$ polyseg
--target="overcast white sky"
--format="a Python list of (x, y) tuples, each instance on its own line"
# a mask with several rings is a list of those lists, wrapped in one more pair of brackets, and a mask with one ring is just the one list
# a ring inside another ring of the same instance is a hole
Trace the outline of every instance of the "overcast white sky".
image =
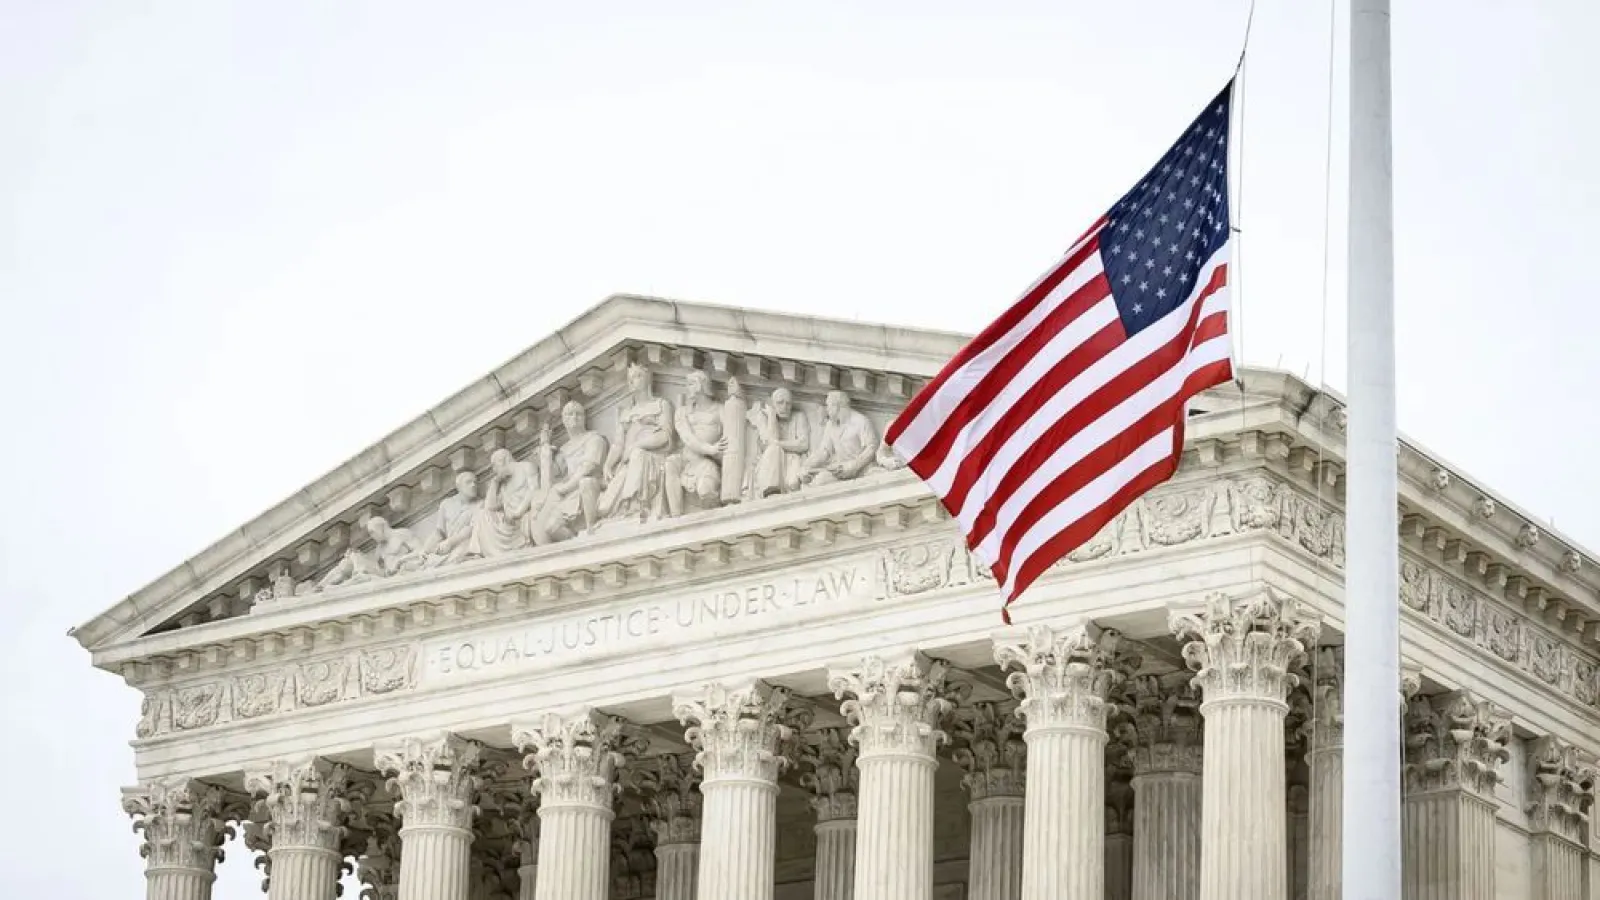
[[(136, 896), (142, 867), (116, 789), (129, 780), (137, 693), (90, 664), (64, 633), (615, 291), (972, 331), (981, 327), (1150, 164), (1230, 74), (1241, 41), (1248, 0), (1083, 0), (499, 3), (0, 0), (0, 381), (7, 400), (0, 465), (13, 478), (0, 528), (0, 600), (7, 623), (0, 770), (9, 778), (0, 823), (0, 895), (70, 897)], [(1600, 372), (1595, 256), (1600, 170), (1596, 165), (1599, 10), (1584, 0), (1403, 0), (1395, 25), (1397, 275), (1401, 428), (1590, 547), (1600, 547), (1600, 487), (1588, 418)], [(1342, 279), (1336, 279), (1323, 332), (1323, 215), (1329, 56), (1329, 0), (1268, 0), (1257, 10), (1246, 93), (1242, 279), (1243, 357), (1343, 385)], [(215, 892), (219, 900), (250, 897), (258, 880), (236, 844)], [(1343, 133), (1335, 130), (1335, 178), (1342, 177)]]

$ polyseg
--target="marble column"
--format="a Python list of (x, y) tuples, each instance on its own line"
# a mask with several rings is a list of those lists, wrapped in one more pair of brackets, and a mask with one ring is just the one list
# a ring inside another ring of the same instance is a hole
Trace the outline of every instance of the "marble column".
[(1318, 649), (1312, 667), (1311, 708), (1305, 726), (1309, 770), (1308, 793), (1308, 846), (1307, 897), (1311, 900), (1342, 900), (1342, 827), (1343, 743), (1342, 720), (1344, 651), (1342, 646), (1325, 646)]
[(850, 740), (848, 728), (828, 728), (806, 733), (799, 750), (800, 761), (805, 768), (799, 780), (812, 794), (809, 803), (816, 816), (814, 831), (816, 842), (813, 883), (813, 900), (852, 900), (854, 890), (859, 782), (858, 749)]
[(263, 823), (270, 842), (271, 875), (268, 900), (336, 900), (343, 861), (342, 842), (347, 831), (345, 824), (350, 809), (348, 768), (318, 759), (291, 761), (278, 761), (244, 771), (245, 789), (257, 798), (256, 815)]
[(1512, 736), (1510, 718), (1493, 705), (1463, 690), (1414, 700), (1407, 709), (1402, 814), (1403, 897), (1407, 900), (1491, 900), (1496, 897), (1496, 786), (1501, 779), (1497, 769), (1509, 756), (1506, 746)]
[(1134, 873), (1134, 832), (1136, 797), (1131, 781), (1133, 775), (1127, 746), (1113, 739), (1108, 746), (1106, 775), (1107, 785), (1105, 828), (1105, 900), (1131, 900), (1133, 895)]
[(1011, 669), (1006, 684), (1021, 700), (1020, 711), (1026, 721), (1025, 738), (1027, 752), (1022, 885), (1022, 900), (1101, 899), (1105, 890), (1105, 802), (1108, 698), (1138, 666), (1138, 659), (1123, 652), (1121, 634), (1086, 621), (1074, 621), (1055, 628), (1043, 625), (1005, 631), (995, 636), (995, 658), (1003, 672)]
[(122, 807), (134, 819), (133, 828), (144, 837), (139, 851), (146, 861), (146, 897), (150, 900), (210, 900), (215, 879), (214, 866), (222, 857), (221, 844), (233, 831), (225, 823), (223, 814), (224, 796), (220, 788), (184, 778), (149, 782), (123, 791)]
[(1198, 698), (1189, 672), (1177, 672), (1160, 675), (1142, 675), (1134, 678), (1126, 695), (1131, 707), (1128, 728), (1122, 731), (1127, 743), (1135, 796), (1133, 820), (1133, 900), (1195, 900), (1199, 897), (1201, 856), (1202, 788), (1202, 727)]
[(402, 847), (399, 900), (468, 900), (470, 863), (476, 795), (481, 785), (482, 750), (479, 744), (446, 733), (405, 739), (375, 748), (375, 765), (389, 777), (389, 792), (400, 798), (395, 805)]
[(701, 792), (701, 773), (694, 763), (694, 754), (658, 756), (640, 768), (636, 784), (645, 797), (644, 804), (655, 836), (656, 876), (656, 900), (696, 900), (698, 888), (698, 873), (702, 827), (703, 796)]
[(1287, 696), (1299, 679), (1289, 671), (1299, 666), (1320, 634), (1320, 619), (1265, 586), (1252, 595), (1236, 598), (1214, 592), (1200, 606), (1173, 611), (1169, 620), (1202, 695), (1203, 748), (1200, 900), (1285, 900), (1287, 893), (1287, 802), (1284, 757)]
[(1532, 860), (1533, 900), (1586, 900), (1587, 834), (1588, 810), (1592, 801), (1596, 775), (1594, 759), (1556, 736), (1542, 736), (1528, 745), (1528, 812)]
[(968, 791), (971, 835), (967, 889), (967, 900), (1019, 900), (1021, 893), (1024, 801), (1026, 774), (1026, 745), (1022, 737), (1023, 723), (1017, 715), (1014, 703), (977, 702), (957, 710), (950, 727), (955, 747), (950, 757), (965, 771), (961, 784)]
[(789, 692), (757, 681), (729, 685), (711, 684), (698, 693), (674, 697), (674, 714), (687, 726), (686, 737), (697, 753), (696, 762), (703, 774), (702, 846), (700, 855), (697, 896), (703, 900), (738, 897), (742, 900), (771, 900), (774, 894), (777, 777), (789, 764), (785, 749), (794, 732), (785, 724)]
[(362, 900), (398, 900), (400, 875), (401, 841), (398, 831), (399, 825), (391, 816), (369, 812), (366, 817), (369, 830), (365, 851), (358, 860), (356, 870), (357, 878), (366, 887), (361, 893)]
[(854, 900), (930, 900), (933, 873), (934, 777), (938, 765), (937, 748), (947, 737), (941, 726), (955, 705), (952, 697), (959, 689), (948, 681), (948, 664), (911, 650), (868, 656), (855, 666), (830, 668), (828, 684), (838, 698), (845, 698), (840, 710), (852, 727), (851, 740), (858, 746), (859, 798)]
[(548, 714), (537, 721), (513, 725), (512, 738), (519, 750), (526, 751), (525, 766), (537, 772), (532, 788), (539, 797), (539, 840), (535, 900), (606, 900), (609, 891), (610, 829), (615, 815), (612, 801), (617, 793), (617, 772), (646, 748), (646, 742), (626, 729), (623, 719), (587, 709)]
[(513, 821), (515, 832), (513, 851), (518, 862), (517, 872), (519, 889), (518, 900), (535, 900), (538, 867), (539, 839), (538, 797), (530, 794), (516, 806)]

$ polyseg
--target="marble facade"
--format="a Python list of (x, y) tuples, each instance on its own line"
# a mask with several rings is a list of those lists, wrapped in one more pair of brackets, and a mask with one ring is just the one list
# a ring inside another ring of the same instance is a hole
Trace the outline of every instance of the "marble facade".
[[(932, 497), (880, 442), (893, 413), (965, 342), (959, 335), (616, 296), (74, 632), (98, 667), (120, 675), (145, 698), (133, 733), (137, 779), (122, 799), (143, 839), (149, 898), (208, 899), (219, 852), (237, 843), (258, 856), (269, 898), (331, 898), (346, 866), (381, 900), (848, 900), (1045, 900), (1051, 898), (1278, 900), (1337, 897), (1341, 807), (1342, 409), (1338, 400), (1283, 374), (1255, 370), (1196, 402), (1181, 470), (1041, 580), (1013, 609), (1017, 627), (1000, 627), (996, 587)], [(1600, 569), (1594, 557), (1409, 443), (1401, 452), (1402, 633), (1407, 675), (1392, 698), (1405, 726), (1405, 897), (1600, 900), (1600, 840), (1589, 820), (1600, 741)]]

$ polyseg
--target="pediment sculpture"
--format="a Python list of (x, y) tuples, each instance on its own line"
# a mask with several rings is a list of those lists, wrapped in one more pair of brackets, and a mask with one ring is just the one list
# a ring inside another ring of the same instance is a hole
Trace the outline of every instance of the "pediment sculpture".
[(776, 387), (766, 398), (752, 398), (737, 376), (726, 379), (720, 391), (709, 372), (690, 369), (677, 402), (655, 392), (656, 373), (643, 362), (630, 361), (624, 370), (626, 391), (616, 407), (616, 430), (609, 436), (589, 427), (589, 410), (576, 399), (560, 406), (560, 442), (547, 419), (523, 459), (502, 445), (490, 453), (486, 473), (463, 468), (454, 474), (453, 490), (406, 526), (374, 514), (360, 523), (361, 539), (318, 577), (296, 582), (282, 570), (256, 598), (259, 603), (447, 567), (472, 560), (499, 558), (626, 524), (644, 523), (755, 501), (901, 468), (904, 464), (882, 440), (878, 426), (840, 389), (827, 391), (815, 421), (789, 387)]

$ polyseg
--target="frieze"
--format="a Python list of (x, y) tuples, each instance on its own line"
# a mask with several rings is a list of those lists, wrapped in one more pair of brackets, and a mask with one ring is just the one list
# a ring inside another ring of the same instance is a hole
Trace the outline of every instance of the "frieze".
[[(146, 690), (137, 732), (141, 739), (372, 698), (438, 681), (488, 676), (516, 666), (531, 671), (582, 656), (619, 653), (679, 642), (713, 629), (719, 635), (763, 628), (818, 615), (992, 581), (992, 576), (952, 533), (903, 541), (835, 563), (805, 565), (731, 588), (692, 589), (602, 611), (588, 610), (533, 624), (491, 627), (465, 638), (415, 641), (317, 656), (276, 667), (178, 685), (150, 685)], [(1057, 566), (1057, 570), (1244, 533), (1269, 532), (1338, 570), (1344, 563), (1343, 518), (1276, 475), (1256, 473), (1198, 483), (1163, 486), (1140, 500)], [(1401, 598), (1406, 605), (1442, 628), (1586, 707), (1600, 707), (1600, 663), (1517, 612), (1407, 553), (1402, 555)]]

